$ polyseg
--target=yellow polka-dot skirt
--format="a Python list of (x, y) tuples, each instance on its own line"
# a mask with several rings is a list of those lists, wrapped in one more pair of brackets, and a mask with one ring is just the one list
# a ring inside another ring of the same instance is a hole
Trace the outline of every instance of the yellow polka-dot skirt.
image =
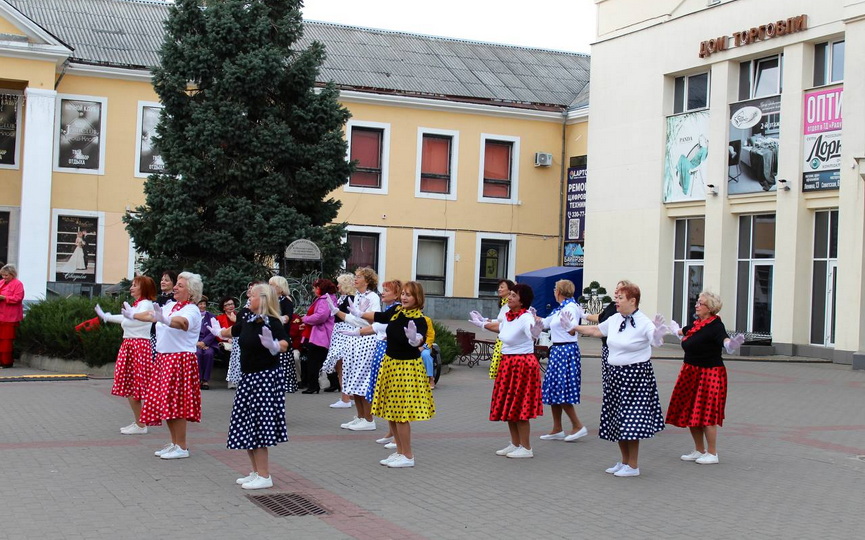
[(404, 422), (427, 420), (435, 416), (435, 405), (427, 374), (421, 358), (406, 360), (395, 360), (385, 354), (376, 384), (371, 410), (373, 415), (389, 421)]
[(489, 379), (496, 379), (498, 371), (499, 364), (501, 360), (502, 356), (502, 342), (497, 339), (493, 349), (489, 370)]

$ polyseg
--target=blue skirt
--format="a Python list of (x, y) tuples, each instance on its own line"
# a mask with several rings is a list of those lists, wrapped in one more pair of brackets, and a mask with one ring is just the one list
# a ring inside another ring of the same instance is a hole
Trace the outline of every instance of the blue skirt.
[(551, 346), (548, 363), (542, 386), (542, 402), (547, 405), (571, 404), (580, 403), (581, 375), (581, 354), (577, 342)]
[(365, 398), (370, 404), (373, 401), (375, 388), (379, 373), (385, 353), (387, 342), (384, 340), (378, 340), (373, 354), (370, 374), (369, 385), (366, 391)]
[(600, 438), (615, 442), (650, 438), (664, 429), (665, 423), (661, 408), (655, 375), (651, 361), (647, 361), (624, 366), (609, 365), (608, 384), (604, 390), (601, 413), (599, 434)]
[(285, 383), (283, 370), (275, 368), (255, 373), (243, 373), (237, 387), (228, 430), (227, 448), (249, 450), (272, 446), (288, 440), (285, 412)]

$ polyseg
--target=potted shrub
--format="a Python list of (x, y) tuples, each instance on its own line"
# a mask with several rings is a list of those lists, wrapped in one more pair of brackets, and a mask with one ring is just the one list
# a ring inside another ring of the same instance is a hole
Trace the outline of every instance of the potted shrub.
[(598, 290), (600, 286), (599, 282), (595, 281), (592, 281), (589, 285), (590, 293), (594, 296), (598, 294)]
[(602, 304), (603, 308), (606, 308), (611, 302), (612, 304), (612, 298), (609, 296), (604, 296), (602, 299)]

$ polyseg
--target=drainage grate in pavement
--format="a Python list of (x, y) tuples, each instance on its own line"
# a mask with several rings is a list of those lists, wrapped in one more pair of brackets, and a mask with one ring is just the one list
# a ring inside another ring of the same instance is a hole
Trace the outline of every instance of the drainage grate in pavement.
[(272, 515), (279, 517), (317, 515), (329, 515), (331, 512), (322, 506), (314, 499), (306, 495), (295, 493), (277, 493), (279, 494), (257, 495), (248, 495), (247, 497), (254, 503)]

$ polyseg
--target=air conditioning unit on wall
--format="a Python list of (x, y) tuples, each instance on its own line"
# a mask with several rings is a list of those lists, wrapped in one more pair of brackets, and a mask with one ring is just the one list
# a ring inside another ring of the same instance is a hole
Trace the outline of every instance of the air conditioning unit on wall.
[(553, 157), (551, 153), (540, 153), (535, 153), (534, 167), (547, 167), (551, 166), (553, 161)]

